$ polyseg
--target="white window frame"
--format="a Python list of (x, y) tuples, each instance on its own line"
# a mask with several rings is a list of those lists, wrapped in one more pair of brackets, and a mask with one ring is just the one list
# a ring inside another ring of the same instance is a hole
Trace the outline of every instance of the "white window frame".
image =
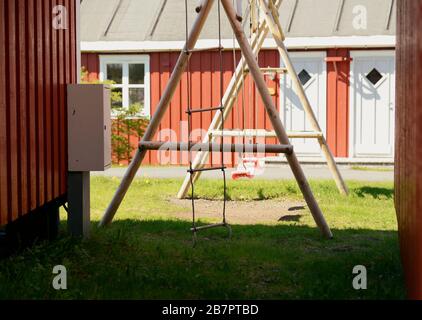
[[(122, 64), (123, 68), (123, 73), (122, 84), (113, 85), (113, 87), (118, 88), (122, 88), (122, 104), (123, 108), (129, 108), (129, 88), (144, 88), (144, 107), (139, 117), (145, 117), (150, 118), (151, 114), (150, 97), (150, 59), (149, 55), (100, 55), (100, 76), (99, 74), (100, 81), (107, 81), (107, 64)], [(129, 85), (129, 64), (145, 64), (145, 80), (143, 85)], [(116, 116), (115, 114), (111, 116)]]

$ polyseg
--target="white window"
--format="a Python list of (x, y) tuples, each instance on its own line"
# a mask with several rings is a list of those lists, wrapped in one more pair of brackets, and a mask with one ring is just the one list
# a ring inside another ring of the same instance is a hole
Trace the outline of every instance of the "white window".
[(100, 81), (113, 81), (113, 91), (121, 92), (122, 102), (114, 102), (112, 106), (114, 109), (119, 108), (127, 109), (134, 105), (140, 106), (142, 110), (139, 116), (150, 117), (150, 76), (149, 55), (104, 55), (100, 57)]

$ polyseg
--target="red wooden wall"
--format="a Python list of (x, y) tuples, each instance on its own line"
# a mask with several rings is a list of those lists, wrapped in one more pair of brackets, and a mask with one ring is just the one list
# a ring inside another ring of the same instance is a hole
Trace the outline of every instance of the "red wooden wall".
[(81, 64), (84, 69), (86, 69), (88, 78), (83, 80), (93, 82), (91, 81), (95, 81), (99, 79), (99, 73), (100, 69), (99, 62), (99, 56), (96, 54), (82, 54), (81, 60)]
[(422, 183), (422, 89), (420, 80), (422, 76), (422, 0), (402, 0), (398, 2), (397, 78), (396, 147), (396, 195), (395, 199), (399, 226), (399, 232), (401, 243), (401, 249), (409, 295), (412, 299), (422, 299)]
[[(336, 157), (348, 157), (349, 107), (349, 87), (350, 61), (345, 61), (337, 64), (337, 74), (333, 64), (328, 62), (327, 139)], [(219, 91), (220, 73), (219, 53), (201, 52), (193, 55), (191, 61), (191, 73), (192, 87), (191, 102), (193, 107), (218, 107), (220, 95)], [(245, 119), (245, 128), (273, 129), (265, 113), (261, 98), (257, 96), (253, 85), (248, 77), (245, 86), (245, 92), (239, 94), (238, 102), (231, 116), (228, 120), (226, 128), (243, 128), (243, 119)], [(179, 53), (175, 52), (150, 53), (151, 87), (151, 110), (154, 112), (171, 74)], [(186, 77), (185, 73), (162, 124), (160, 130), (167, 129), (173, 130), (177, 136), (170, 140), (187, 140), (187, 117), (185, 113), (187, 106)], [(176, 152), (172, 154), (161, 154), (161, 158), (156, 152), (151, 152), (145, 160), (146, 164), (170, 164), (187, 164), (187, 154), (180, 155)], [(83, 53), (82, 58), (82, 65), (88, 70), (90, 80), (96, 79), (99, 73), (99, 55), (94, 53)], [(277, 50), (263, 50), (259, 57), (259, 62), (262, 67), (277, 67), (281, 64)], [(233, 74), (233, 52), (224, 52), (224, 88), (227, 86)], [(212, 119), (211, 113), (194, 115), (194, 129), (207, 129)], [(274, 80), (267, 78), (268, 87), (276, 89), (274, 101), (279, 109), (279, 78)], [(349, 50), (332, 50), (328, 51), (328, 57), (349, 57)], [(237, 155), (226, 154), (226, 165), (236, 165)], [(168, 140), (169, 134), (168, 130), (161, 137), (157, 136), (156, 139)], [(138, 140), (131, 137), (135, 149)], [(267, 139), (267, 143), (276, 143), (276, 139)], [(218, 164), (218, 157), (213, 157), (213, 164)]]
[(349, 107), (350, 101), (349, 97), (350, 91), (350, 51), (346, 49), (329, 49), (327, 55), (327, 79), (328, 83), (327, 88), (327, 141), (335, 156), (340, 157), (347, 158), (349, 154)]
[[(67, 159), (66, 114), (66, 84), (77, 82), (76, 65), (76, 10), (77, 0), (1, 0), (0, 5), (0, 161), (0, 225), (10, 222), (52, 201), (65, 196), (66, 192)], [(57, 30), (53, 28), (53, 8), (59, 4), (67, 8), (67, 30)]]
[[(192, 108), (200, 108), (217, 107), (220, 103), (220, 62), (218, 53), (201, 52), (193, 55), (191, 59), (190, 74), (192, 86), (191, 102)], [(265, 113), (261, 99), (257, 97), (254, 89), (248, 78), (245, 84), (245, 93), (238, 96), (238, 101), (226, 123), (226, 128), (243, 128), (242, 98), (245, 97), (245, 128), (262, 128), (271, 129), (271, 124)], [(187, 116), (185, 112), (187, 108), (187, 79), (185, 73), (159, 130), (170, 129), (179, 136), (173, 139), (187, 140)], [(152, 112), (154, 112), (179, 55), (178, 53), (152, 53), (151, 58), (151, 102)], [(201, 140), (212, 120), (213, 114), (207, 112), (193, 115), (193, 130), (205, 129), (202, 136), (199, 131), (192, 140)], [(223, 56), (223, 70), (224, 88), (227, 87), (233, 75), (234, 61), (232, 52), (225, 52)], [(274, 51), (261, 52), (259, 59), (261, 66), (279, 67), (279, 60)], [(152, 164), (161, 163), (167, 161), (167, 157), (161, 158), (154, 152), (149, 154), (148, 161)], [(175, 153), (171, 160), (172, 164), (187, 163), (187, 154), (181, 155)], [(236, 155), (226, 154), (225, 164), (234, 165)], [(277, 88), (276, 82), (268, 79), (268, 87)], [(213, 164), (221, 162), (221, 158), (212, 156)], [(162, 135), (155, 138), (165, 141), (169, 138)], [(277, 94), (274, 98), (275, 105), (279, 103)], [(225, 141), (230, 143), (230, 137)]]

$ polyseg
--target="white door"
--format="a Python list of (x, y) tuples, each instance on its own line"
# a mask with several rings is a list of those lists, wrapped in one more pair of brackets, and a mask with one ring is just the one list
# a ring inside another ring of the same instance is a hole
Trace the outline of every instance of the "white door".
[[(310, 102), (324, 134), (326, 133), (326, 89), (327, 77), (326, 64), (325, 60), (326, 56), (326, 52), (308, 52), (304, 53), (290, 53), (293, 64), (305, 89), (306, 94)], [(307, 119), (301, 103), (292, 86), (291, 77), (287, 74), (281, 78), (281, 115), (287, 131), (298, 132), (309, 131), (313, 131)], [(317, 139), (293, 139), (291, 140), (296, 152), (300, 156), (306, 156), (313, 157), (321, 155), (321, 150)]]
[(395, 57), (393, 51), (366, 51), (364, 52), (352, 52), (351, 93), (350, 113), (351, 125), (351, 156), (358, 158), (394, 158), (394, 127), (395, 93)]

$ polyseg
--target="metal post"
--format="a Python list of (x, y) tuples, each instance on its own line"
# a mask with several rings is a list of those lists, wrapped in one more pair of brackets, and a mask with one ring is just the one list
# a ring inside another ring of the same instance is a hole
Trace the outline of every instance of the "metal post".
[(82, 237), (86, 238), (89, 237), (90, 231), (90, 172), (69, 172), (68, 177), (68, 201), (69, 209), (68, 218), (68, 232), (74, 237)]

